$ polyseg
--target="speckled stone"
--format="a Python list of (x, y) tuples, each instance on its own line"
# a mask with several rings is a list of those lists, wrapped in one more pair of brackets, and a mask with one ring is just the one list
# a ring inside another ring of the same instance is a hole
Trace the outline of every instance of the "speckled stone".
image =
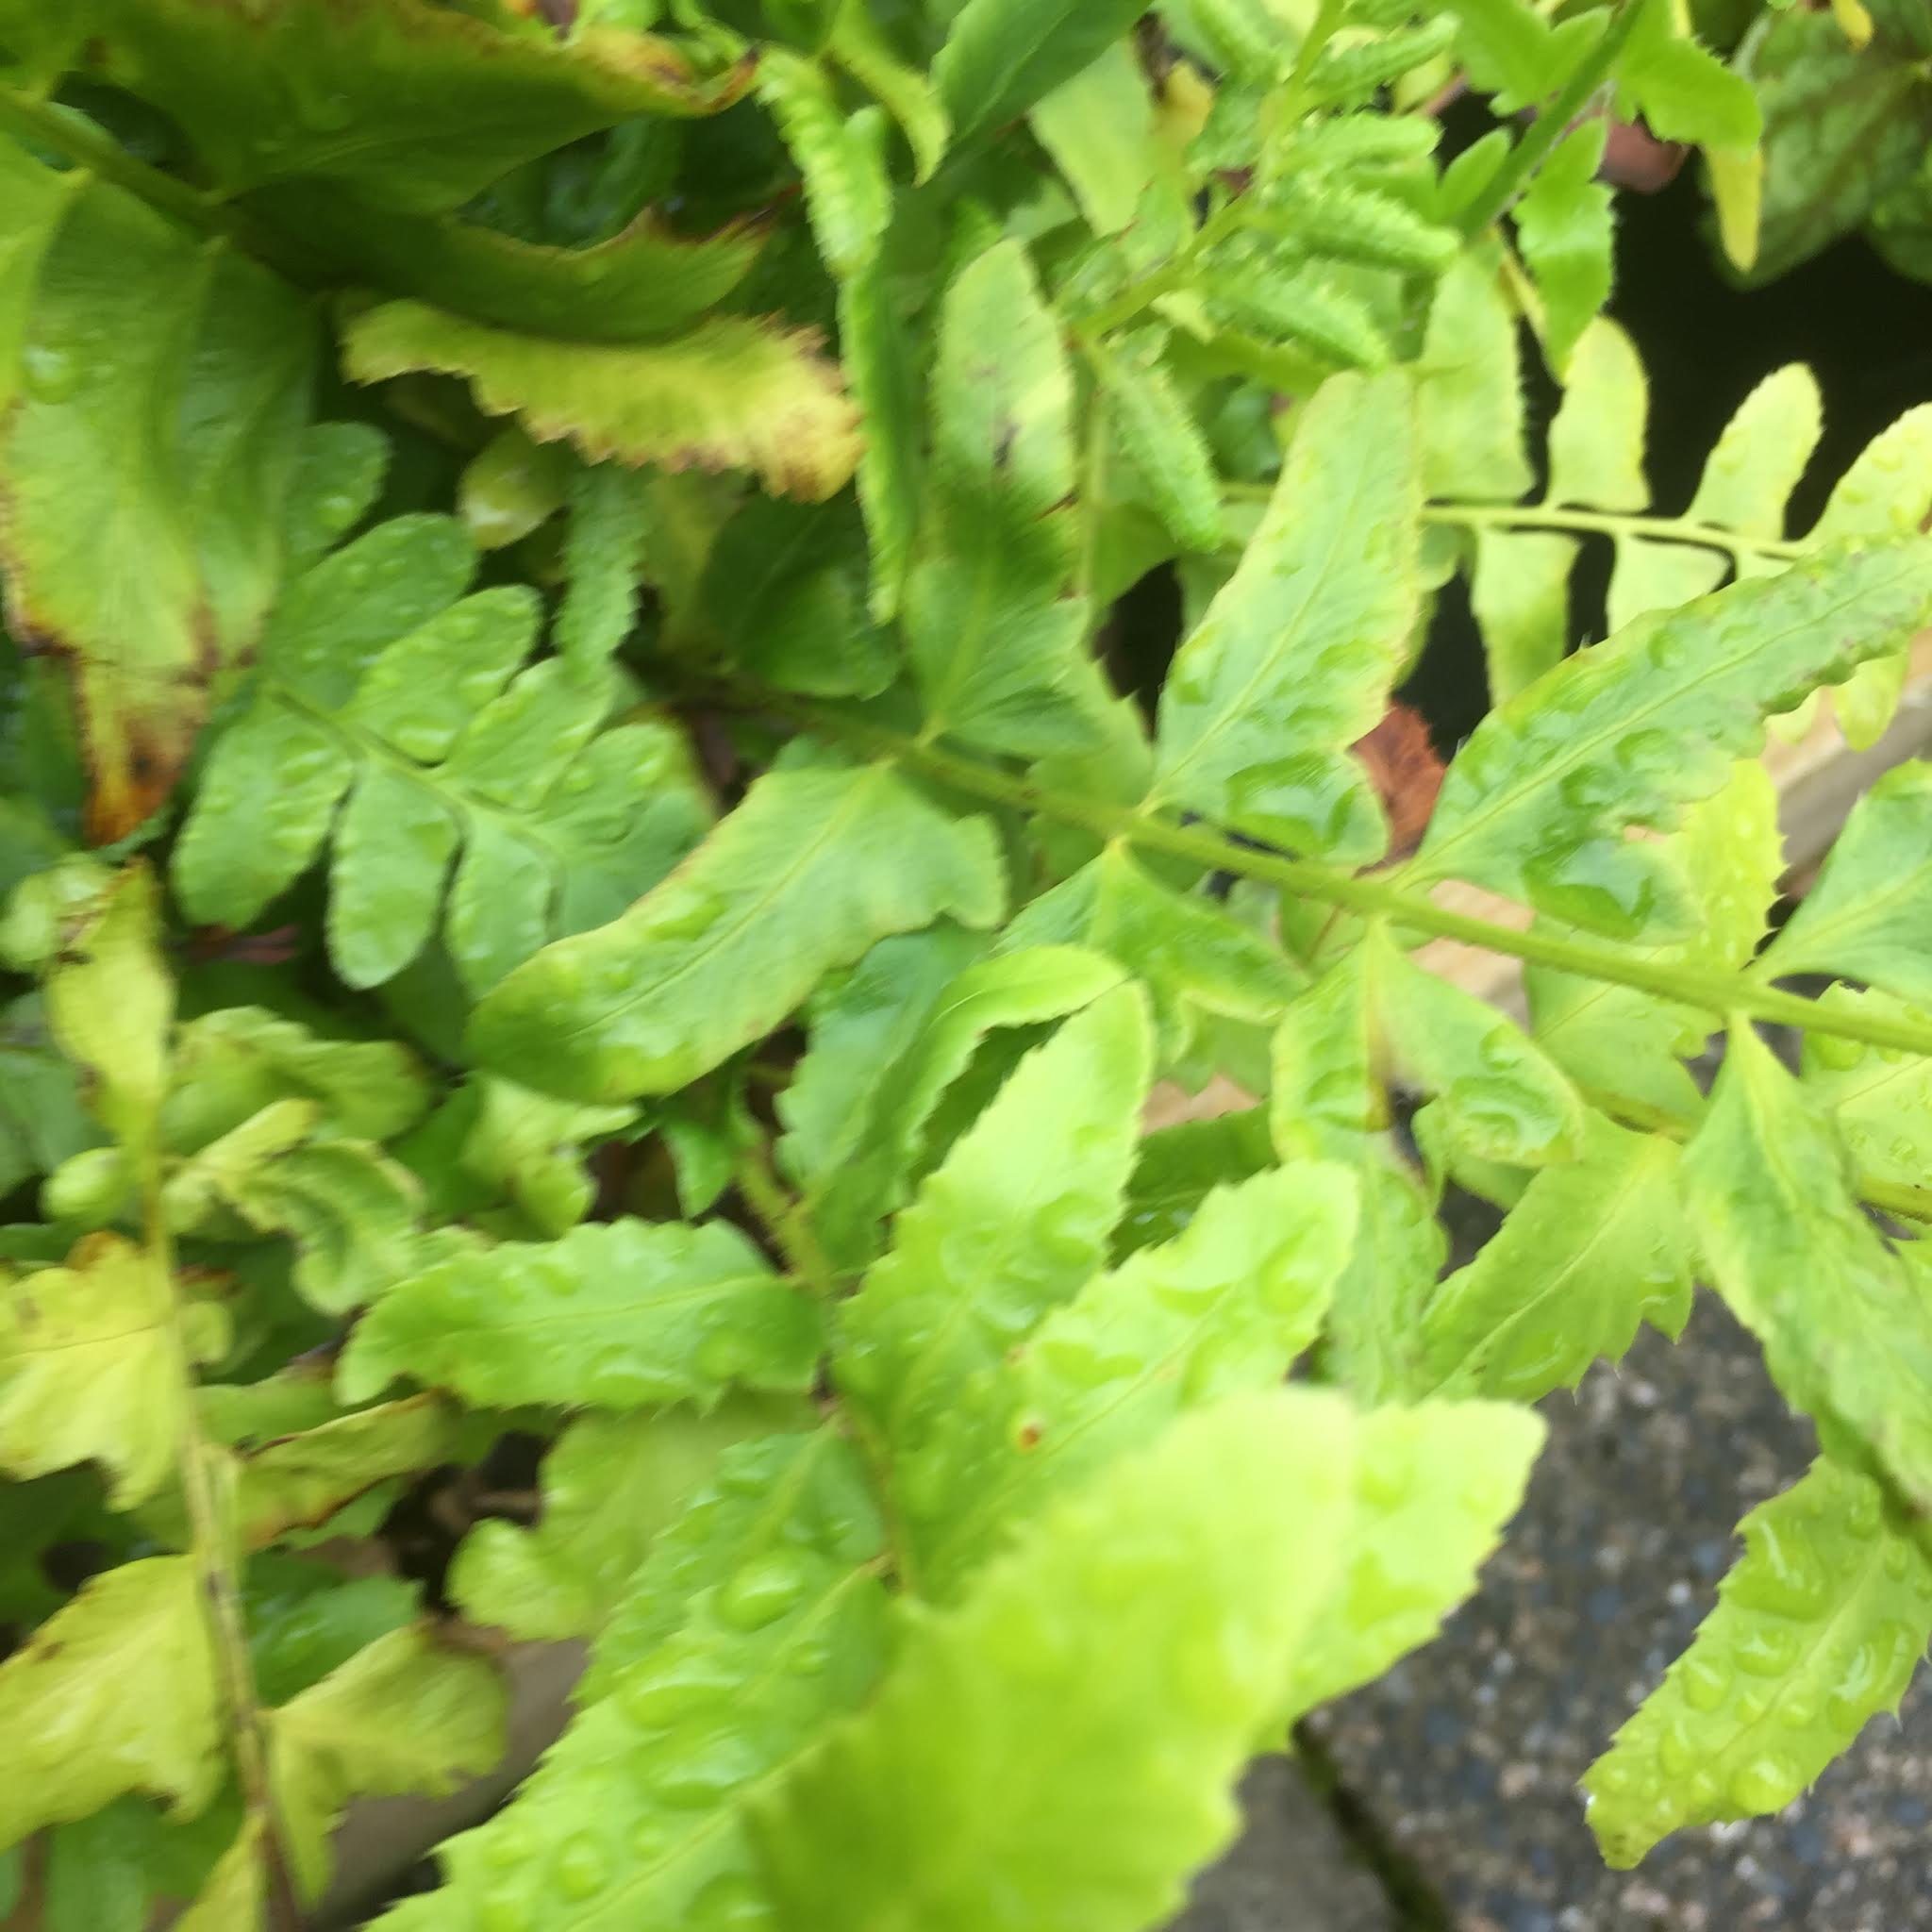
[(1932, 1932), (1932, 1694), (1922, 1678), (1896, 1721), (1878, 1717), (1810, 1792), (1776, 1818), (1674, 1835), (1631, 1874), (1607, 1871), (1586, 1825), (1576, 1781), (1712, 1606), (1717, 1581), (1741, 1548), (1732, 1532), (1741, 1514), (1801, 1474), (1814, 1450), (1808, 1424), (1791, 1417), (1767, 1379), (1755, 1344), (1707, 1294), (1677, 1349), (1647, 1331), (1621, 1366), (1597, 1365), (1578, 1391), (1544, 1403), (1552, 1436), (1523, 1510), (1478, 1591), (1435, 1643), (1315, 1721), (1346, 1789), (1440, 1891), (1461, 1932)]

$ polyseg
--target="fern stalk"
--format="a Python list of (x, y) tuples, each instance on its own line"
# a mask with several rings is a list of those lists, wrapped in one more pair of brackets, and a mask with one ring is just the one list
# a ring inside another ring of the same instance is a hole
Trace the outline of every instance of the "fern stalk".
[(1932, 1025), (1889, 1016), (1831, 1011), (1800, 996), (1756, 985), (1733, 974), (1627, 956), (1609, 946), (1534, 929), (1522, 931), (1440, 906), (1389, 878), (1358, 875), (1241, 844), (1202, 825), (1178, 825), (1125, 808), (1059, 792), (889, 728), (845, 717), (780, 694), (759, 692), (752, 701), (793, 717), (801, 724), (992, 803), (1053, 818), (1101, 837), (1164, 853), (1363, 914), (1386, 917), (1403, 928), (1449, 939), (1576, 975), (1624, 985), (1709, 1012), (1721, 1023), (1761, 1021), (1921, 1055), (1932, 1055)]

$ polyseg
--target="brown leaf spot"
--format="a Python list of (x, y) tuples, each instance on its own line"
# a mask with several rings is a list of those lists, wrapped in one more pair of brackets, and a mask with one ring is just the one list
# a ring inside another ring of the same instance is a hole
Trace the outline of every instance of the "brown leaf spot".
[(1391, 826), (1391, 857), (1402, 857), (1414, 849), (1426, 826), (1441, 790), (1444, 769), (1422, 716), (1407, 705), (1392, 702), (1379, 723), (1352, 747), (1366, 768), (1388, 814)]

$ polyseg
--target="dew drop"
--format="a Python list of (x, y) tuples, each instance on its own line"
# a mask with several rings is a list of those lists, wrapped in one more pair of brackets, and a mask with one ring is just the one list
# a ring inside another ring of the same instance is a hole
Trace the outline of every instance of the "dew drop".
[(56, 405), (72, 397), (81, 386), (85, 368), (80, 358), (69, 349), (49, 343), (31, 343), (21, 352), (21, 379), (27, 395), (40, 402)]
[(608, 1884), (611, 1872), (611, 1861), (603, 1845), (589, 1834), (580, 1834), (565, 1841), (557, 1857), (554, 1872), (558, 1889), (568, 1900), (580, 1901), (590, 1898)]
[(717, 1612), (721, 1620), (736, 1629), (748, 1632), (764, 1627), (795, 1607), (807, 1588), (807, 1575), (796, 1558), (781, 1553), (774, 1553), (748, 1561), (718, 1591)]
[(1834, 1071), (1847, 1071), (1856, 1067), (1864, 1059), (1867, 1050), (1864, 1042), (1834, 1035), (1815, 1034), (1807, 1041), (1811, 1058), (1822, 1067)]
[(1731, 1674), (1728, 1666), (1713, 1656), (1692, 1654), (1684, 1659), (1677, 1672), (1686, 1701), (1694, 1709), (1707, 1713), (1715, 1711), (1723, 1703), (1731, 1681)]
[(1739, 1637), (1732, 1646), (1732, 1654), (1739, 1668), (1755, 1675), (1778, 1676), (1788, 1672), (1796, 1659), (1802, 1641), (1799, 1632), (1790, 1625), (1782, 1624), (1758, 1624), (1751, 1626)]
[(756, 1932), (775, 1924), (775, 1912), (760, 1888), (750, 1878), (740, 1874), (723, 1874), (707, 1884), (691, 1902), (688, 1922), (691, 1932)]
[(504, 1890), (486, 1894), (478, 1903), (476, 1918), (478, 1932), (527, 1932), (532, 1923), (531, 1909), (522, 1891)]
[(1781, 1809), (1803, 1788), (1803, 1776), (1790, 1759), (1778, 1754), (1764, 1754), (1750, 1760), (1732, 1774), (1729, 1785), (1729, 1795), (1741, 1810), (1754, 1815)]

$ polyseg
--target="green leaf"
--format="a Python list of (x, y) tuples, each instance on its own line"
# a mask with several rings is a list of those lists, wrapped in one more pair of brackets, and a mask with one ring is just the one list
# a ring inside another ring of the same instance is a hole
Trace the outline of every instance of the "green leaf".
[(1458, 44), (1474, 86), (1499, 95), (1498, 108), (1519, 107), (1539, 101), (1559, 85), (1563, 75), (1562, 47), (1551, 29), (1525, 0), (1451, 0), (1450, 8), (1458, 22)]
[(236, 1509), (237, 1531), (246, 1548), (262, 1549), (292, 1529), (319, 1527), (346, 1504), (390, 1478), (412, 1474), (453, 1459), (459, 1441), (455, 1412), (438, 1397), (425, 1394), (367, 1408), (267, 1442), (241, 1454)]
[(1667, 616), (1645, 621), (1571, 658), (1487, 717), (1451, 764), (1412, 875), (1418, 883), (1454, 877), (1490, 888), (1570, 923), (1630, 939), (1653, 924), (1684, 928), (1688, 912), (1681, 874), (1657, 848), (1628, 842), (1629, 824), (1670, 830), (1686, 807), (1719, 791), (1734, 758), (1757, 752), (1765, 715), (1795, 707), (1814, 687), (1840, 680), (1859, 662), (1895, 649), (1924, 624), (1932, 597), (1932, 554), (1917, 543), (1840, 549), (1773, 578), (1741, 583)]
[(953, 17), (946, 40), (933, 64), (932, 75), (952, 121), (956, 142), (964, 142), (1015, 119), (1088, 66), (1127, 33), (1140, 9), (1131, 0), (966, 0)]
[(1356, 1222), (1353, 1176), (1332, 1164), (1306, 1163), (1208, 1192), (1184, 1231), (1165, 1245), (1142, 1248), (1111, 1273), (1095, 1276), (1072, 1303), (1050, 1313), (987, 1377), (968, 1386), (934, 1438), (931, 1511), (908, 1516), (908, 1559), (923, 1596), (955, 1598), (966, 1575), (1049, 1503), (1128, 1451), (1141, 1449), (1177, 1416), (1244, 1391), (1275, 1388), (1320, 1330), (1330, 1289), (1348, 1257)]
[[(1349, 1412), (1333, 1397), (1302, 1391), (1231, 1402), (1181, 1421), (1146, 1454), (1120, 1461), (1097, 1483), (1041, 1517), (956, 1610), (911, 1620), (901, 1654), (874, 1702), (780, 1782), (755, 1815), (779, 1923), (872, 1932), (916, 1924), (929, 1932), (978, 1932), (991, 1923), (1079, 1926), (1086, 1932), (1132, 1932), (1178, 1908), (1188, 1875), (1233, 1835), (1238, 1818), (1228, 1791), (1285, 1680), (1295, 1645), (1318, 1607), (1346, 1516)], [(1144, 1750), (1147, 1711), (1162, 1712), (1162, 1751)]]
[(1532, 1402), (1555, 1388), (1574, 1388), (1593, 1359), (1621, 1357), (1644, 1320), (1674, 1341), (1690, 1312), (1690, 1260), (1676, 1192), (1677, 1148), (1661, 1137), (1633, 1133), (1592, 1114), (1580, 1158), (1540, 1172), (1477, 1257), (1443, 1281), (1424, 1311), (1419, 1353), (1422, 1384), (1426, 1389)]
[(822, 1167), (803, 1189), (803, 1204), (828, 1257), (841, 1268), (860, 1268), (876, 1257), (880, 1222), (904, 1205), (931, 1158), (921, 1160), (924, 1133), (946, 1091), (966, 1072), (977, 1046), (995, 1028), (1021, 1028), (1061, 1019), (1120, 985), (1123, 972), (1098, 954), (1075, 945), (1024, 945), (967, 966), (931, 1006), (916, 1036), (891, 1062), (874, 1061), (867, 1068), (863, 1115), (847, 1131), (857, 1137), (835, 1165)]
[(1164, 167), (1155, 105), (1129, 39), (1113, 40), (1087, 65), (1040, 99), (1028, 115), (1031, 129), (1065, 177), (1090, 225), (1098, 235), (1117, 235), (1134, 222), (1143, 193)]
[[(1807, 1032), (1803, 1044), (1802, 1075), (1805, 1089), (1827, 1109), (1861, 1175), (1918, 1187), (1932, 1171), (1932, 1060), (1889, 1049), (1873, 1049), (1860, 1041)], [(1921, 1020), (1924, 1014), (1884, 994), (1833, 986), (1820, 997), (1825, 1011)]]
[(1417, 618), (1417, 486), (1409, 386), (1393, 375), (1376, 379), (1333, 377), (1306, 407), (1268, 510), (1232, 576), (1181, 648), (1161, 695), (1156, 774), (1148, 803), (1186, 806), (1252, 836), (1341, 860), (1373, 859), (1384, 850), (1386, 824), (1363, 769), (1347, 751), (1380, 717)]
[(416, 1587), (389, 1574), (344, 1578), (322, 1563), (292, 1556), (260, 1553), (250, 1559), (243, 1576), (242, 1593), (247, 1626), (250, 1660), (258, 1701), (265, 1706), (281, 1705), (329, 1674), (375, 1640), (411, 1621), (418, 1609)]
[(830, 1429), (811, 1435), (771, 1438), (728, 1453), (719, 1479), (656, 1544), (579, 1690), (579, 1714), (500, 1813), (441, 1845), (445, 1890), (399, 1905), (378, 1922), (384, 1932), (429, 1932), (458, 1913), (484, 1921), (512, 1919), (538, 1932), (614, 1932), (640, 1924), (722, 1925), (757, 1911), (764, 1893), (745, 1819), (749, 1800), (868, 1691), (887, 1649), (880, 1528), (855, 1450)]
[(1089, 345), (1089, 355), (1108, 404), (1114, 433), (1138, 470), (1143, 488), (1175, 540), (1186, 548), (1209, 554), (1221, 548), (1225, 539), (1219, 481), (1206, 440), (1161, 358), (1164, 332), (1149, 330)]
[(1748, 150), (1756, 145), (1763, 131), (1763, 116), (1751, 80), (1730, 69), (1680, 25), (1684, 18), (1669, 0), (1636, 0), (1643, 10), (1619, 58), (1617, 80), (1657, 140)]
[(170, 1090), (161, 1110), (161, 1141), (170, 1152), (192, 1152), (228, 1133), (275, 1102), (287, 1099), (313, 1101), (321, 1110), (318, 1132), (379, 1142), (393, 1139), (417, 1122), (429, 1105), (427, 1083), (421, 1066), (407, 1049), (391, 1041), (329, 1040), (259, 1007), (229, 1007), (188, 1022), (177, 1032), (172, 1058)]
[(1824, 1453), (1855, 1466), (1870, 1462), (1917, 1508), (1932, 1501), (1932, 1421), (1923, 1392), (1932, 1382), (1932, 1305), (1862, 1209), (1852, 1189), (1843, 1149), (1820, 1108), (1748, 1027), (1733, 1031), (1710, 1109), (1684, 1156), (1685, 1196), (1711, 1284), (1764, 1346), (1768, 1368), (1787, 1399), (1814, 1417)]
[(1932, 912), (1927, 909), (1927, 891), (1932, 882), (1932, 764), (1914, 759), (1892, 768), (1858, 801), (1825, 860), (1821, 874), (1753, 970), (1770, 978), (1822, 972), (1857, 979), (1908, 1001), (1932, 1001)]
[(1026, 906), (995, 944), (997, 953), (1043, 944), (1076, 944), (1108, 956), (1143, 984), (1153, 1003), (1161, 1063), (1170, 1064), (1189, 1055), (1203, 1025), (1216, 1018), (1260, 1025), (1272, 1024), (1307, 981), (1286, 954), (1202, 895), (1178, 891), (1147, 870), (1124, 843), (1111, 843), (1085, 868)]
[[(1711, 1029), (1711, 1016), (1607, 980), (1588, 978), (1532, 964), (1524, 974), (1537, 1041), (1578, 1085), (1630, 1097), (1677, 1114), (1695, 1115), (1700, 1106), (1699, 1090), (1680, 1058), (1702, 1052)], [(1681, 826), (1667, 838), (1703, 919), (1697, 929), (1682, 941), (1629, 948), (1632, 957), (1736, 970), (1750, 961), (1763, 938), (1785, 867), (1776, 787), (1761, 762), (1741, 760), (1720, 791), (1687, 809)]]
[(12, 1771), (0, 1802), (0, 1845), (10, 1844), (46, 1824), (84, 1818), (125, 1792), (141, 1790), (168, 1801), (173, 1815), (192, 1818), (214, 1796), (224, 1774), (215, 1668), (196, 1565), (188, 1557), (143, 1557), (99, 1574), (0, 1665), (0, 1730), (9, 1739)]
[(1924, 85), (1917, 60), (1899, 58), (1880, 46), (1854, 49), (1835, 22), (1821, 14), (1796, 9), (1768, 13), (1749, 41), (1740, 62), (1762, 105), (1766, 166), (1760, 248), (1750, 279), (1762, 283), (1782, 275), (1860, 225), (1883, 193), (1912, 176), (1920, 162), (1932, 115), (1932, 93)]
[[(679, 46), (658, 38), (605, 29), (576, 36), (569, 42), (502, 31), (458, 8), (378, 6), (344, 12), (330, 0), (282, 0), (274, 8), (240, 14), (219, 0), (93, 0), (91, 25), (104, 75), (164, 108), (188, 131), (211, 173), (229, 193), (291, 177), (324, 178), (380, 205), (421, 212), (453, 208), (524, 161), (637, 115), (717, 113), (741, 96), (752, 76), (749, 58), (715, 75), (701, 75)], [(0, 11), (0, 38), (11, 38), (11, 16), (26, 9), (27, 0), (8, 0)]]
[[(368, 1303), (415, 1263), (418, 1191), (409, 1174), (364, 1143), (333, 1140), (289, 1147), (271, 1142), (251, 1158), (246, 1127), (198, 1156), (209, 1174), (212, 1191), (258, 1232), (289, 1235), (297, 1249), (292, 1282), (304, 1299), (325, 1314), (344, 1314)], [(238, 1156), (231, 1166), (225, 1157), (232, 1145)]]
[(1128, 1184), (1125, 1206), (1111, 1246), (1116, 1264), (1149, 1245), (1179, 1237), (1211, 1191), (1245, 1180), (1274, 1164), (1266, 1108), (1258, 1107), (1203, 1119), (1185, 1120), (1143, 1137)]
[(545, 1456), (542, 1473), (543, 1501), (541, 1521), (527, 1531), (495, 1520), (477, 1524), (458, 1549), (451, 1573), (450, 1592), (473, 1620), (498, 1625), (521, 1641), (593, 1636), (630, 1590), (635, 1573), (655, 1541), (715, 1474), (721, 1453), (745, 1437), (811, 1420), (803, 1404), (788, 1417), (785, 1404), (731, 1397), (708, 1415), (679, 1408), (657, 1413), (583, 1416), (571, 1424)]
[(62, 1051), (91, 1075), (88, 1097), (91, 1109), (138, 1164), (154, 1147), (161, 1104), (168, 1084), (167, 1036), (174, 1010), (174, 987), (158, 951), (157, 891), (145, 865), (138, 861), (69, 908), (60, 926), (60, 956), (48, 971), (42, 995), (49, 1028)]
[(944, 156), (951, 133), (949, 118), (927, 74), (897, 58), (866, 0), (846, 0), (837, 8), (825, 52), (885, 107), (900, 125), (916, 162), (915, 180), (922, 184), (932, 176)]
[(1420, 440), (1423, 492), (1428, 497), (1465, 501), (1515, 503), (1530, 487), (1532, 473), (1524, 446), (1524, 396), (1518, 368), (1515, 319), (1499, 285), (1497, 262), (1491, 252), (1478, 248), (1464, 253), (1443, 276), (1435, 291), (1417, 375), (1414, 408)]
[(115, 1234), (85, 1236), (64, 1265), (0, 1282), (0, 1468), (20, 1480), (94, 1458), (106, 1466), (109, 1505), (127, 1509), (155, 1494), (172, 1476), (187, 1425), (187, 1392), (174, 1330), (173, 1291), (165, 1274), (149, 1255)]
[(770, 230), (749, 218), (730, 222), (707, 236), (679, 235), (656, 209), (646, 208), (618, 232), (586, 246), (559, 246), (506, 233), (454, 216), (377, 208), (325, 183), (285, 183), (255, 198), (258, 208), (324, 258), (341, 264), (342, 277), (510, 330), (573, 342), (632, 343), (678, 335), (735, 292), (761, 259)]
[(524, 667), (536, 638), (539, 603), (526, 588), (508, 585), (462, 595), (477, 559), (454, 520), (421, 515), (394, 519), (317, 563), (288, 589), (270, 625), (251, 698), (216, 739), (174, 857), (174, 886), (191, 918), (238, 927), (248, 924), (333, 841), (327, 944), (338, 976), (358, 989), (388, 982), (417, 957), (440, 924), (465, 986), (481, 991), (550, 939), (612, 919), (692, 846), (711, 813), (681, 732), (648, 718), (604, 728), (617, 694), (607, 672), (551, 658)]
[(71, 1064), (56, 1051), (48, 1036), (41, 996), (29, 992), (0, 1008), (0, 1197), (10, 1192), (31, 1175), (50, 1173), (97, 1141), (98, 1134), (83, 1108), (79, 1081)]
[(974, 926), (993, 922), (1004, 893), (990, 829), (982, 821), (952, 819), (888, 765), (770, 772), (676, 874), (611, 924), (547, 948), (483, 999), (472, 1025), (471, 1044), (479, 1060), (532, 1086), (588, 1101), (609, 1102), (682, 1088), (782, 1022), (831, 968), (849, 963), (886, 934), (919, 927), (947, 912)]
[(554, 641), (563, 658), (590, 675), (616, 653), (633, 627), (637, 612), (637, 588), (644, 558), (646, 500), (640, 476), (610, 464), (580, 467), (569, 491), (571, 510), (564, 557), (566, 587), (556, 623)]
[(885, 623), (899, 613), (920, 515), (923, 452), (920, 367), (908, 340), (907, 304), (888, 261), (898, 231), (890, 231), (880, 259), (841, 285), (838, 301), (840, 344), (850, 390), (860, 410), (864, 433), (856, 483), (872, 552), (870, 607), (874, 622)]
[(505, 1080), (475, 1076), (476, 1106), (473, 1123), (457, 1155), (463, 1174), (491, 1191), (509, 1197), (541, 1235), (553, 1239), (561, 1236), (591, 1213), (596, 1187), (584, 1162), (587, 1141), (622, 1133), (636, 1119), (633, 1108), (587, 1107), (537, 1092)]
[(804, 178), (807, 206), (819, 252), (835, 276), (843, 280), (874, 258), (891, 216), (891, 189), (884, 159), (888, 123), (877, 107), (844, 115), (831, 78), (819, 62), (774, 45), (761, 52), (758, 85), (760, 101), (770, 109)]
[(1574, 1159), (1582, 1145), (1586, 1115), (1578, 1095), (1559, 1069), (1513, 1023), (1484, 1001), (1418, 965), (1379, 928), (1364, 939), (1380, 1030), (1396, 1069), (1435, 1099), (1430, 1109), (1456, 1148), (1482, 1159), (1535, 1168)]
[(1269, 1118), (1274, 1145), (1284, 1162), (1318, 1158), (1347, 1161), (1356, 1171), (1359, 1202), (1357, 1239), (1349, 1265), (1336, 1285), (1330, 1320), (1330, 1366), (1338, 1380), (1365, 1404), (1373, 1405), (1420, 1394), (1416, 1358), (1422, 1315), (1446, 1258), (1447, 1240), (1417, 1176), (1388, 1133), (1392, 1118), (1379, 1071), (1384, 1049), (1375, 1012), (1369, 949), (1357, 946), (1289, 1007), (1274, 1038)]
[[(15, 330), (0, 325), (0, 395), (14, 396), (0, 441), (0, 512), (7, 525), (7, 613), (13, 635), (68, 658), (91, 780), (86, 827), (95, 843), (115, 840), (140, 826), (169, 793), (209, 708), (212, 683), (255, 646), (280, 569), (280, 515), (291, 483), (316, 353), (316, 320), (306, 303), (250, 260), (191, 232), (79, 169), (50, 190), (23, 147), (0, 146), (0, 196), (25, 198), (30, 223), (13, 268), (28, 276)], [(35, 213), (53, 232), (36, 234)]]
[(381, 1636), (333, 1674), (270, 1714), (270, 1781), (297, 1888), (307, 1899), (320, 1898), (331, 1866), (326, 1839), (353, 1795), (444, 1794), (491, 1768), (504, 1750), (507, 1699), (500, 1674), (484, 1657), (449, 1649), (426, 1626), (415, 1625)]
[(821, 1344), (814, 1306), (774, 1274), (744, 1236), (722, 1222), (700, 1226), (625, 1221), (580, 1226), (554, 1243), (522, 1243), (455, 1253), (393, 1286), (357, 1325), (341, 1360), (337, 1386), (344, 1402), (365, 1401), (400, 1374), (454, 1391), (475, 1407), (507, 1408), (531, 1403), (623, 1410), (686, 1399), (712, 1405), (730, 1384), (778, 1391), (808, 1388)]
[(857, 419), (835, 367), (821, 356), (812, 332), (786, 327), (771, 318), (732, 315), (702, 322), (682, 337), (653, 344), (578, 343), (495, 327), (413, 301), (395, 301), (364, 311), (343, 332), (344, 367), (353, 379), (370, 384), (422, 369), (469, 377), (478, 407), (491, 415), (514, 414), (538, 441), (570, 440), (585, 458), (682, 469), (749, 470), (774, 492), (818, 502), (833, 496), (852, 476), (861, 450)]
[(720, 533), (706, 566), (699, 595), (705, 616), (738, 666), (762, 683), (816, 696), (874, 695), (891, 682), (896, 668), (896, 645), (871, 619), (867, 608), (867, 547), (863, 522), (850, 499), (808, 508), (758, 495), (748, 500)]
[(1606, 122), (1587, 122), (1555, 149), (1515, 208), (1518, 242), (1545, 307), (1545, 349), (1553, 369), (1564, 373), (1584, 328), (1597, 316), (1611, 291), (1613, 233), (1610, 192), (1594, 181), (1608, 131)]
[(918, 1460), (903, 1453), (932, 1437), (961, 1391), (1099, 1270), (1121, 1202), (1150, 1074), (1151, 1032), (1144, 1000), (1132, 987), (1121, 987), (1087, 1006), (1025, 1059), (895, 1221), (893, 1246), (842, 1309), (835, 1366), (841, 1388), (869, 1430), (895, 1451), (894, 1484), (908, 1499), (922, 1482)]
[(1720, 1585), (1719, 1601), (1691, 1643), (1586, 1774), (1590, 1822), (1609, 1866), (1628, 1869), (1672, 1830), (1776, 1812), (1806, 1789), (1877, 1711), (1894, 1709), (1932, 1634), (1932, 1562), (1872, 1478), (1821, 1457), (1796, 1486), (1755, 1508), (1740, 1525), (1746, 1552)]
[(1544, 1424), (1528, 1409), (1500, 1404), (1427, 1402), (1412, 1407), (1388, 1407), (1364, 1415), (1357, 1424), (1354, 1506), (1330, 1594), (1293, 1658), (1289, 1688), (1277, 1720), (1291, 1724), (1313, 1707), (1379, 1676), (1397, 1659), (1432, 1640), (1446, 1615), (1474, 1591), (1477, 1572), (1521, 1504), (1531, 1466), (1544, 1441)]
[(1073, 383), (1058, 328), (1020, 242), (1008, 240), (981, 254), (956, 276), (943, 299), (932, 391), (934, 446), (918, 546), (906, 591), (905, 626), (908, 653), (930, 728), (988, 750), (1028, 754), (1093, 748), (1107, 694), (1099, 669), (1084, 647), (1090, 611), (1074, 588), (1077, 547), (1072, 426)]

